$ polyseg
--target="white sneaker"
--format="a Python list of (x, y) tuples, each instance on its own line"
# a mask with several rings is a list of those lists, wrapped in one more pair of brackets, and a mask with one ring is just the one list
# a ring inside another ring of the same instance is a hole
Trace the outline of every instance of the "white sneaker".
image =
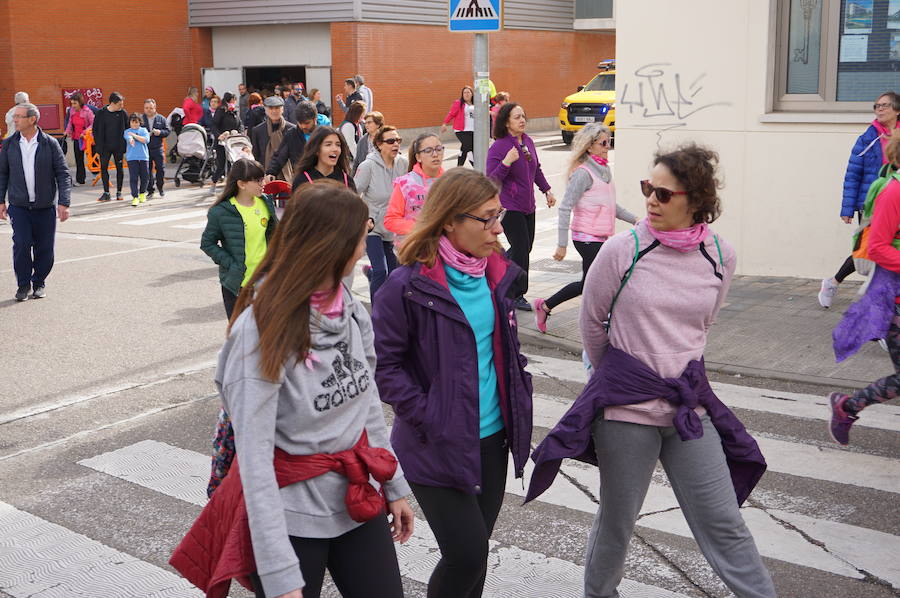
[(830, 308), (833, 298), (838, 290), (838, 284), (830, 277), (822, 280), (820, 292), (818, 294), (818, 301), (823, 308)]
[(886, 352), (890, 351), (885, 339), (882, 338), (877, 340), (878, 345)]

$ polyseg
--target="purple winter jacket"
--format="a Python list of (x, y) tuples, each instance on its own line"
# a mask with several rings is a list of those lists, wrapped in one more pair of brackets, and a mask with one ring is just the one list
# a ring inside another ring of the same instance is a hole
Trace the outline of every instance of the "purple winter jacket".
[[(500, 200), (504, 208), (529, 214), (535, 212), (534, 184), (545, 194), (551, 188), (542, 171), (534, 142), (527, 134), (523, 134), (523, 141), (532, 157), (529, 162), (515, 138), (510, 135), (497, 139), (488, 150), (486, 165), (486, 175), (496, 181), (501, 187)], [(502, 163), (506, 155), (514, 147), (518, 148), (520, 156), (509, 168)]]
[(766, 462), (756, 442), (733, 413), (715, 395), (708, 382), (703, 361), (691, 361), (679, 378), (661, 378), (650, 368), (636, 358), (621, 350), (610, 346), (600, 365), (572, 406), (531, 456), (535, 465), (525, 502), (535, 499), (552, 485), (563, 458), (574, 458), (597, 466), (596, 454), (591, 436), (591, 424), (605, 406), (632, 404), (659, 397), (663, 397), (678, 407), (673, 424), (683, 441), (703, 437), (702, 421), (694, 410), (699, 404), (704, 407), (720, 437), (739, 505), (745, 501), (766, 470)]
[[(391, 405), (395, 414), (391, 443), (408, 480), (423, 485), (454, 488), (469, 494), (481, 493), (481, 472), (479, 412), (479, 382), (476, 341), (466, 317), (450, 292), (441, 260), (437, 258), (432, 268), (422, 264), (397, 268), (377, 293), (372, 315), (377, 363), (375, 378), (382, 401)], [(532, 386), (530, 374), (525, 371), (526, 359), (521, 355), (516, 326), (514, 302), (508, 295), (510, 285), (522, 271), (500, 254), (489, 257), (486, 275), (494, 301), (496, 317), (493, 337), (494, 355), (504, 424), (517, 478), (522, 476), (530, 450), (532, 426)]]

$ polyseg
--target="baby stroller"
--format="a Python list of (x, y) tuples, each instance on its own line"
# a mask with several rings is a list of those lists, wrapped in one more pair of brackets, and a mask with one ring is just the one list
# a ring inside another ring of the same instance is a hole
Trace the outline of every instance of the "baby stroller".
[(174, 183), (176, 187), (180, 187), (182, 178), (189, 182), (203, 185), (206, 179), (210, 177), (215, 167), (215, 160), (211, 140), (205, 128), (198, 124), (185, 124), (177, 140), (177, 150), (181, 160), (174, 176)]
[(242, 133), (235, 131), (231, 131), (225, 135), (221, 143), (225, 150), (227, 168), (230, 168), (238, 159), (254, 159), (251, 142), (248, 136)]

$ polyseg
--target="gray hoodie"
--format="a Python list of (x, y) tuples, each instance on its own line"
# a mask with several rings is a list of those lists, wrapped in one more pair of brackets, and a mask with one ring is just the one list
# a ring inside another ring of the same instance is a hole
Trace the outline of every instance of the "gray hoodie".
[[(273, 453), (275, 446), (290, 454), (305, 455), (338, 452), (352, 448), (366, 429), (370, 446), (391, 449), (379, 395), (373, 377), (375, 366), (374, 337), (370, 318), (364, 307), (344, 288), (344, 313), (339, 318), (328, 318), (313, 309), (310, 320), (312, 358), (304, 361), (289, 360), (275, 383), (263, 378), (259, 364), (258, 331), (252, 307), (238, 317), (220, 354), (215, 380), (232, 421), (257, 570), (266, 596), (276, 596), (303, 587), (303, 576), (288, 536), (312, 538), (334, 538), (362, 525), (349, 517), (344, 500), (348, 482), (346, 476), (332, 472), (278, 489), (273, 466)], [(389, 502), (411, 493), (399, 465), (394, 478), (383, 487)]]
[(369, 217), (375, 221), (375, 227), (370, 234), (379, 236), (385, 241), (393, 241), (395, 235), (384, 228), (384, 218), (393, 189), (395, 179), (407, 173), (408, 169), (408, 159), (399, 154), (394, 161), (393, 168), (389, 169), (379, 151), (373, 149), (359, 168), (354, 178), (358, 191), (369, 207)]

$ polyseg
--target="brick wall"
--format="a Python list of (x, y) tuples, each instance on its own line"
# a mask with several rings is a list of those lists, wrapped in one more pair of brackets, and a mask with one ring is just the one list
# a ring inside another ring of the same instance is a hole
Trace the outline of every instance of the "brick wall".
[[(336, 93), (343, 88), (343, 79), (358, 73), (362, 73), (375, 95), (375, 108), (384, 113), (388, 122), (402, 128), (440, 125), (452, 102), (458, 98), (463, 85), (472, 83), (472, 34), (449, 33), (444, 27), (374, 23), (332, 23), (332, 79)], [(596, 64), (601, 60), (615, 57), (615, 34), (607, 33), (506, 30), (490, 35), (490, 72), (497, 89), (510, 92), (512, 99), (522, 104), (531, 118), (555, 116), (559, 111), (561, 100), (597, 74)], [(337, 121), (342, 117), (340, 110), (336, 109)]]
[(23, 0), (0, 1), (0, 112), (4, 113), (12, 104), (14, 92), (26, 90), (34, 104), (61, 104), (61, 89), (73, 87), (101, 87), (106, 98), (112, 90), (121, 92), (126, 98), (125, 106), (128, 111), (141, 111), (143, 98), (154, 97), (161, 113), (166, 114), (176, 105), (180, 105), (190, 85), (200, 85), (200, 67), (212, 65), (211, 35), (208, 29), (192, 29), (187, 26), (187, 7), (184, 0), (157, 0), (151, 3), (128, 3), (127, 7), (94, 0), (75, 3), (65, 0), (42, 0), (37, 14), (33, 9), (34, 3)]

